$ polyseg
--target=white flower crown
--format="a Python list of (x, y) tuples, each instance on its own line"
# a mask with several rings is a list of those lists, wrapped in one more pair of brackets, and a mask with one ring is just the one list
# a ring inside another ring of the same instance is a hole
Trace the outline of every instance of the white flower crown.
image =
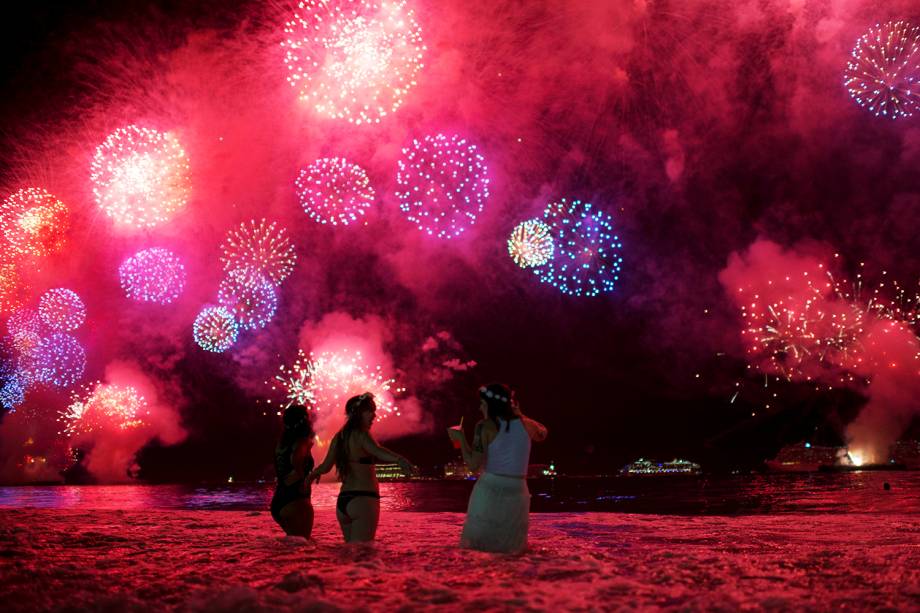
[(507, 403), (509, 402), (509, 398), (495, 393), (483, 386), (479, 388), (479, 392), (486, 397), (491, 398)]

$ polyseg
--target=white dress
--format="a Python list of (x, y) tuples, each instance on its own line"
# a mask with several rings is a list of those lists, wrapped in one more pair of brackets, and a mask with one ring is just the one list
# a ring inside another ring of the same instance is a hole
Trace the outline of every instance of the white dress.
[(499, 420), (498, 434), (486, 450), (486, 466), (472, 490), (461, 538), (461, 546), (482, 551), (517, 553), (526, 549), (529, 520), (530, 496), (526, 480), (526, 475), (530, 451), (530, 438), (519, 419), (508, 422)]

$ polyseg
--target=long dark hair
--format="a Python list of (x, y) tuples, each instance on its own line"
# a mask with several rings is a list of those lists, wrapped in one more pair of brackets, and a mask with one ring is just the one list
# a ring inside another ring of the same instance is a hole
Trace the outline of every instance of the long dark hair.
[(338, 439), (335, 457), (335, 466), (340, 479), (344, 480), (350, 471), (349, 443), (352, 433), (361, 429), (361, 417), (365, 412), (375, 410), (376, 406), (373, 394), (366, 392), (360, 395), (352, 397), (347, 401), (345, 406), (346, 422), (336, 435)]
[(284, 429), (279, 444), (279, 448), (284, 449), (290, 447), (298, 440), (305, 438), (313, 438), (315, 435), (306, 407), (299, 405), (291, 405), (284, 410), (283, 418)]
[(512, 404), (514, 401), (514, 391), (507, 385), (500, 383), (492, 383), (479, 388), (479, 392), (480, 398), (486, 402), (488, 418), (499, 428), (499, 419), (506, 421), (506, 431), (510, 429), (510, 421), (515, 418), (512, 408)]

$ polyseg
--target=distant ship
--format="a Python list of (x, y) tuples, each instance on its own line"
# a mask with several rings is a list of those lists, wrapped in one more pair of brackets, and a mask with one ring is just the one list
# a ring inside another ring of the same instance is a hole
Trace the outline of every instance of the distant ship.
[(669, 462), (658, 462), (641, 458), (636, 461), (623, 467), (619, 472), (623, 476), (649, 476), (672, 475), (696, 475), (701, 473), (701, 469), (700, 465), (687, 460), (675, 459)]
[(814, 446), (807, 442), (801, 442), (782, 448), (774, 459), (766, 461), (766, 465), (771, 471), (782, 472), (811, 472), (820, 471), (837, 472), (879, 470), (899, 470), (920, 468), (920, 441), (899, 441), (891, 446), (889, 460), (884, 463), (864, 463), (860, 458), (860, 454), (849, 450), (845, 447), (834, 447)]
[(771, 471), (782, 472), (814, 472), (819, 470), (823, 467), (829, 467), (841, 465), (847, 456), (847, 449), (842, 447), (814, 446), (807, 442), (801, 442), (782, 448), (774, 459), (766, 461), (766, 465)]

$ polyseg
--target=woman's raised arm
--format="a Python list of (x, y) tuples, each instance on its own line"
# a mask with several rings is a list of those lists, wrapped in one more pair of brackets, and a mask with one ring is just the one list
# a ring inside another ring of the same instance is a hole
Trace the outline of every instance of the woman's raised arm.
[(521, 414), (520, 417), (522, 424), (530, 437), (535, 442), (543, 442), (548, 436), (548, 429), (542, 424), (532, 419)]
[(323, 462), (314, 468), (308, 478), (308, 482), (317, 481), (317, 482), (322, 475), (328, 473), (335, 464), (335, 459), (338, 442), (338, 437), (336, 434), (332, 439)]
[(369, 432), (362, 432), (361, 443), (364, 450), (371, 455), (380, 460), (393, 463), (397, 463), (403, 471), (410, 474), (416, 472), (416, 467), (406, 458), (394, 452), (379, 445)]

